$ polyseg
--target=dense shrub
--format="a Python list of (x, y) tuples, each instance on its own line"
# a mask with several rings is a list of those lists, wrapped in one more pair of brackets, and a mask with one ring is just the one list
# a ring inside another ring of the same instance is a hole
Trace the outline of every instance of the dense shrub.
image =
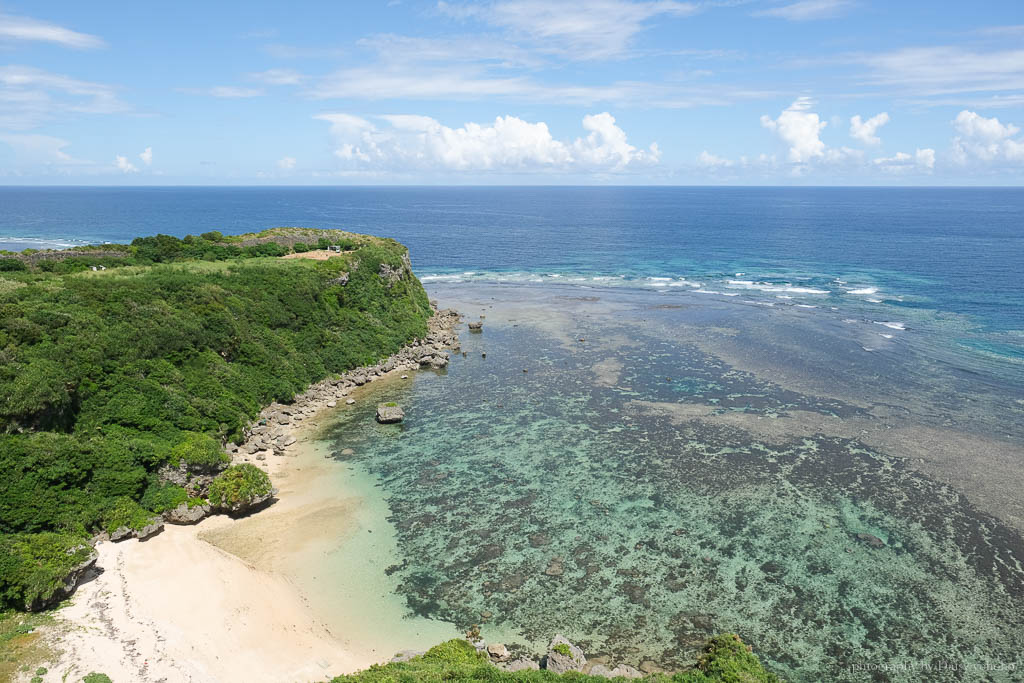
[(0, 258), (0, 272), (5, 272), (24, 271), (28, 269), (25, 263), (19, 259), (6, 257), (8, 258)]
[(305, 243), (301, 242), (296, 242), (293, 246), (293, 251), (296, 253), (304, 253), (310, 251), (311, 247)]
[(136, 501), (127, 497), (121, 497), (111, 502), (103, 517), (103, 527), (108, 533), (112, 533), (118, 529), (125, 527), (134, 530), (139, 530), (149, 524), (154, 516), (153, 512), (144, 508)]
[(185, 434), (185, 438), (171, 450), (170, 463), (176, 467), (182, 464), (186, 465), (191, 469), (216, 467), (230, 462), (230, 457), (226, 454), (218, 441), (205, 434), (190, 432)]
[(24, 609), (46, 601), (63, 588), (64, 581), (73, 567), (80, 564), (91, 555), (92, 549), (84, 543), (84, 539), (81, 535), (48, 533), (0, 535), (0, 603)]
[(177, 507), (182, 503), (189, 503), (189, 495), (185, 489), (176, 485), (154, 479), (144, 492), (139, 504), (145, 509), (159, 514)]
[(209, 500), (214, 507), (230, 508), (251, 503), (258, 498), (265, 496), (271, 492), (272, 486), (268, 476), (264, 471), (249, 463), (243, 463), (229, 467), (212, 481), (209, 488)]

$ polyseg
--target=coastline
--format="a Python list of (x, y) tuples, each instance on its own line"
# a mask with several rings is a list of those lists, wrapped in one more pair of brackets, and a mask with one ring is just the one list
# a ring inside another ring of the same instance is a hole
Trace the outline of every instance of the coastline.
[[(420, 365), (437, 367), (445, 346), (458, 348), (454, 327), (461, 318), (453, 311), (440, 311), (431, 318), (428, 337), (411, 343), (383, 362), (314, 384), (286, 407), (293, 419), (280, 422), (280, 404), (263, 409), (248, 440), (232, 453), (233, 462), (252, 462), (269, 473), (279, 493), (272, 505), (246, 517), (211, 516), (191, 526), (169, 524), (152, 539), (97, 543), (99, 571), (78, 587), (68, 606), (55, 613), (56, 621), (43, 635), (59, 655), (49, 668), (70, 678), (103, 671), (114, 680), (155, 681), (322, 681), (387, 661), (401, 647), (431, 644), (458, 635), (449, 624), (408, 619), (397, 598), (383, 605), (380, 598), (350, 584), (342, 599), (333, 601), (331, 619), (311, 601), (310, 586), (296, 570), (311, 565), (308, 559), (330, 552), (344, 552), (371, 521), (386, 526), (383, 511), (368, 508), (364, 499), (346, 488), (347, 468), (325, 456), (317, 437), (325, 423), (350, 400), (361, 401), (374, 381), (408, 381), (398, 376)], [(388, 636), (400, 620), (417, 639), (408, 643)], [(363, 634), (367, 611), (384, 622), (379, 629)], [(271, 442), (258, 427), (263, 420), (276, 430)], [(384, 566), (370, 566), (362, 573), (383, 575)]]

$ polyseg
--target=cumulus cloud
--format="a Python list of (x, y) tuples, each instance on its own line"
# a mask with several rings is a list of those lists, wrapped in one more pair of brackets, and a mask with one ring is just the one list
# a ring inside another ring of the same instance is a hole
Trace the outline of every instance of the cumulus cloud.
[(880, 170), (891, 173), (905, 173), (915, 171), (931, 172), (934, 168), (935, 162), (935, 150), (928, 148), (918, 148), (913, 155), (901, 151), (890, 157), (875, 158), (872, 162)]
[(809, 97), (800, 97), (782, 112), (776, 120), (764, 115), (760, 118), (762, 126), (776, 133), (789, 147), (788, 158), (792, 163), (805, 163), (824, 156), (826, 147), (820, 136), (821, 131), (827, 126), (827, 122), (821, 121), (817, 113), (809, 111), (815, 102)]
[(953, 159), (963, 165), (972, 161), (989, 162), (1017, 162), (1024, 161), (1024, 140), (1013, 139), (1020, 131), (1019, 127), (1010, 123), (1003, 124), (997, 117), (987, 118), (972, 111), (962, 110), (953, 121), (954, 130), (958, 133), (953, 140)]
[(115, 158), (115, 164), (116, 168), (126, 174), (138, 172), (138, 168), (125, 157), (118, 154)]
[(422, 168), (458, 171), (515, 171), (548, 169), (569, 172), (619, 172), (635, 166), (658, 163), (660, 152), (655, 142), (646, 151), (629, 144), (625, 133), (610, 114), (604, 113), (584, 116), (582, 125), (587, 134), (570, 142), (555, 140), (545, 122), (529, 122), (514, 116), (498, 116), (492, 124), (467, 123), (458, 128), (451, 128), (430, 117), (415, 115), (391, 115), (376, 117), (386, 125), (381, 126), (364, 118), (342, 113), (318, 115), (314, 118), (331, 123), (331, 133), (337, 144), (335, 155), (348, 165), (363, 168)]
[(851, 0), (802, 0), (793, 3), (752, 13), (756, 16), (760, 16), (780, 18), (792, 21), (805, 21), (832, 18), (841, 14), (853, 4)]
[(98, 48), (105, 46), (104, 41), (99, 37), (74, 31), (54, 24), (31, 18), (0, 14), (0, 40), (36, 41), (53, 43), (68, 47), (81, 49)]
[(139, 155), (140, 160), (147, 166), (151, 165), (153, 158), (152, 147), (146, 147)]
[(859, 114), (854, 116), (850, 119), (850, 136), (861, 141), (866, 144), (871, 145), (880, 145), (881, 139), (876, 135), (879, 128), (889, 122), (890, 118), (887, 112), (882, 112), (863, 122)]
[(277, 161), (277, 165), (279, 169), (286, 170), (290, 170), (295, 168), (297, 161), (295, 158), (286, 156)]

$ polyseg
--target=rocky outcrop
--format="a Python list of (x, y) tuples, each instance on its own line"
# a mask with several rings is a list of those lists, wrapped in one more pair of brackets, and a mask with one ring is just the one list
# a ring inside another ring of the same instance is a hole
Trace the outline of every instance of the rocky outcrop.
[[(55, 607), (63, 600), (73, 594), (78, 584), (95, 565), (98, 557), (97, 551), (89, 546), (89, 553), (85, 559), (72, 567), (68, 572), (57, 589), (48, 597), (44, 599), (37, 599), (31, 602), (26, 601), (25, 607), (26, 611), (39, 611)], [(68, 550), (69, 554), (73, 554), (87, 547), (82, 545)]]
[(213, 508), (208, 504), (204, 504), (191, 506), (187, 503), (182, 503), (174, 509), (165, 511), (163, 514), (164, 520), (168, 523), (179, 525), (189, 525), (197, 523), (209, 515)]
[(382, 403), (377, 406), (376, 413), (376, 420), (382, 424), (387, 424), (400, 423), (404, 418), (404, 412), (398, 404), (388, 403)]
[(470, 332), (478, 333), (482, 331), (483, 326), (483, 322), (476, 321), (478, 322), (472, 322), (468, 323), (468, 327)]
[(622, 677), (625, 678), (641, 678), (645, 675), (639, 670), (629, 666), (620, 664), (613, 668), (610, 668), (602, 664), (597, 664), (590, 668), (589, 675), (610, 678)]
[(560, 635), (556, 635), (551, 642), (544, 660), (544, 668), (557, 674), (561, 674), (571, 671), (582, 671), (587, 662), (582, 650)]
[(507, 671), (512, 672), (530, 670), (539, 670), (540, 666), (536, 661), (526, 658), (519, 658), (507, 663), (497, 665), (501, 668)]
[(263, 495), (253, 497), (252, 499), (219, 506), (215, 508), (217, 511), (225, 513), (233, 517), (239, 517), (247, 515), (257, 511), (272, 501), (278, 492), (278, 489), (274, 488), (267, 493)]
[(114, 542), (118, 542), (132, 538), (136, 538), (143, 541), (161, 532), (164, 528), (164, 520), (160, 517), (152, 517), (147, 523), (138, 529), (134, 529), (127, 526), (119, 527), (109, 534), (110, 541)]

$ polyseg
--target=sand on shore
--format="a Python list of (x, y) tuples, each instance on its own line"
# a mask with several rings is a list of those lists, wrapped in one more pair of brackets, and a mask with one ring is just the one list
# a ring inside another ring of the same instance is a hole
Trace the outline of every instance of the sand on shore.
[(370, 585), (313, 585), (297, 568), (317, 566), (329, 552), (351, 556), (352, 576), (344, 584), (365, 582), (378, 589), (384, 568), (361, 556), (366, 550), (359, 534), (374, 526), (378, 537), (387, 537), (386, 514), (359, 495), (343, 488), (344, 465), (324, 456), (325, 445), (314, 438), (330, 413), (323, 413), (290, 430), (298, 439), (289, 456), (272, 456), (263, 463), (280, 493), (274, 505), (244, 519), (212, 516), (193, 526), (167, 525), (163, 532), (146, 541), (101, 542), (97, 547), (102, 574), (79, 586), (69, 605), (56, 613), (57, 622), (48, 635), (61, 657), (48, 668), (72, 681), (92, 672), (104, 672), (115, 681), (200, 681), (204, 683), (321, 681), (386, 661), (400, 649), (428, 646), (456, 634), (450, 625), (406, 618), (404, 605), (396, 595), (369, 594)]

